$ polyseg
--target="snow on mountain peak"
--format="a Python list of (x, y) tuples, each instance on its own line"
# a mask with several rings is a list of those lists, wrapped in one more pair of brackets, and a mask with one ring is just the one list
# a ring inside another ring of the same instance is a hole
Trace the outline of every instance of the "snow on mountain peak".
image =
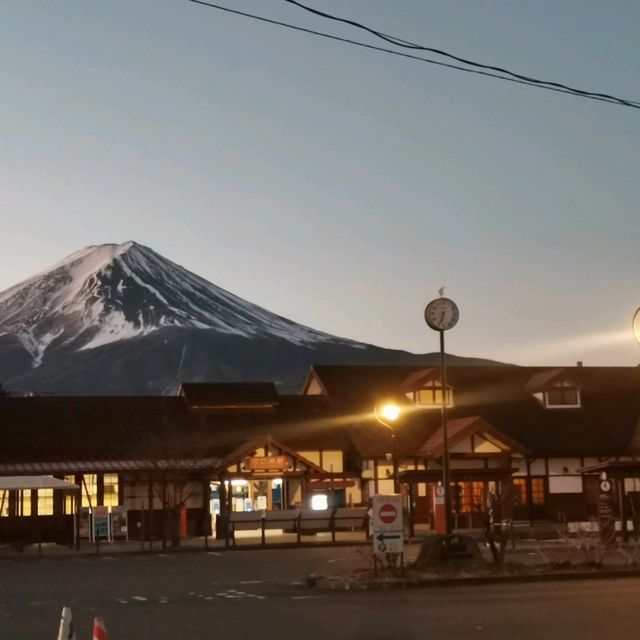
[(235, 296), (161, 256), (148, 247), (130, 241), (125, 243), (89, 246), (68, 256), (48, 270), (30, 278), (0, 293), (0, 334), (14, 335), (32, 357), (33, 367), (40, 364), (46, 350), (62, 345), (71, 346), (76, 350), (89, 349), (120, 340), (148, 334), (164, 327), (189, 327), (245, 336), (277, 336), (298, 344), (337, 340), (332, 336), (297, 324)]

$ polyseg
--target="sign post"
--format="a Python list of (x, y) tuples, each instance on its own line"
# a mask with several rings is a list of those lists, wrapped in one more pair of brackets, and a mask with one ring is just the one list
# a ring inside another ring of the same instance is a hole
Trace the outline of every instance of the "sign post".
[(602, 543), (607, 545), (614, 541), (615, 533), (615, 516), (613, 506), (613, 492), (612, 483), (606, 479), (601, 479), (599, 483), (599, 492), (598, 509), (600, 536)]
[(373, 495), (372, 500), (372, 522), (374, 565), (377, 573), (377, 560), (379, 555), (394, 554), (399, 556), (403, 567), (403, 561), (404, 525), (403, 518), (402, 495)]

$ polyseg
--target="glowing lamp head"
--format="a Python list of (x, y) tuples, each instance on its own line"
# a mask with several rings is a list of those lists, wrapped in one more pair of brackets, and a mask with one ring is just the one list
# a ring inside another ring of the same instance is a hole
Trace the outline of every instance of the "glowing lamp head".
[(375, 410), (375, 414), (378, 421), (384, 425), (389, 427), (400, 417), (402, 410), (400, 405), (393, 401), (386, 400), (376, 405)]
[(387, 403), (381, 407), (380, 412), (380, 416), (385, 420), (393, 422), (399, 418), (400, 412), (400, 408), (397, 404)]

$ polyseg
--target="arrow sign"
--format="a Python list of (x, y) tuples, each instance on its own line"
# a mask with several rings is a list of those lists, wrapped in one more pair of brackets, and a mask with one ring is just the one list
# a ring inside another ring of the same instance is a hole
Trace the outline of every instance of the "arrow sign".
[(373, 539), (374, 545), (374, 553), (378, 554), (397, 553), (403, 553), (403, 536), (402, 532), (380, 532), (375, 534)]
[(376, 537), (377, 540), (381, 542), (385, 542), (387, 540), (397, 539), (401, 539), (402, 535), (399, 533), (388, 533), (380, 532)]

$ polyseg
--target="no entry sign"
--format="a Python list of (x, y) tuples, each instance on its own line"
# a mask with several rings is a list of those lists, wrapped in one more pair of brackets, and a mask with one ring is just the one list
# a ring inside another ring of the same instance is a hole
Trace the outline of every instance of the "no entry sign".
[(372, 497), (372, 529), (374, 533), (382, 532), (403, 531), (402, 507), (401, 496), (397, 495), (376, 495)]
[(388, 524), (393, 523), (396, 519), (398, 514), (395, 506), (391, 503), (385, 503), (380, 506), (378, 513), (379, 518), (383, 523)]

